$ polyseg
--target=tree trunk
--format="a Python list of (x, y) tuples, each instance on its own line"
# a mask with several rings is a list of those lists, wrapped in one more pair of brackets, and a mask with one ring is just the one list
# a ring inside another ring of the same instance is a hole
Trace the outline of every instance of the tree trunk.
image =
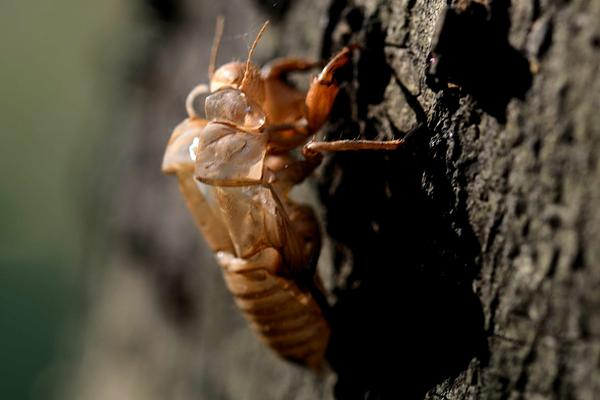
[(100, 399), (381, 399), (592, 399), (600, 397), (600, 168), (599, 1), (552, 2), (533, 0), (458, 1), (450, 6), (439, 0), (357, 1), (334, 0), (330, 5), (316, 0), (270, 2), (235, 0), (220, 7), (227, 20), (219, 64), (246, 56), (248, 45), (265, 18), (274, 22), (257, 49), (256, 62), (286, 55), (328, 58), (344, 45), (358, 44), (353, 65), (339, 76), (347, 83), (338, 98), (329, 123), (322, 133), (325, 138), (397, 138), (416, 128), (396, 153), (357, 153), (328, 156), (311, 189), (318, 188), (318, 211), (322, 214), (325, 243), (318, 266), (331, 292), (333, 335), (329, 352), (330, 370), (319, 375), (282, 361), (255, 339), (227, 292), (219, 270), (189, 218), (173, 178), (160, 175), (161, 156), (170, 131), (184, 116), (183, 100), (188, 90), (205, 78), (216, 7), (195, 2), (148, 2), (162, 19), (155, 27), (160, 43), (151, 45), (135, 73), (140, 94), (127, 100), (133, 105), (122, 118), (131, 129), (118, 131), (119, 160), (107, 169), (113, 196), (108, 216), (112, 237), (100, 288), (95, 292), (81, 359), (69, 390), (71, 398)]

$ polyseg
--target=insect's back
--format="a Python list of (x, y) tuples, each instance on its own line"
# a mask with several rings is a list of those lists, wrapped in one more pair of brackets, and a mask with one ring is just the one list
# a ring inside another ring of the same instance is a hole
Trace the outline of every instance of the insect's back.
[(301, 290), (295, 283), (290, 280), (275, 276), (264, 270), (258, 270), (242, 272), (233, 272), (224, 270), (225, 281), (237, 304), (259, 337), (282, 357), (308, 366), (318, 370), (322, 365), (330, 334), (329, 327), (318, 304), (310, 293)]

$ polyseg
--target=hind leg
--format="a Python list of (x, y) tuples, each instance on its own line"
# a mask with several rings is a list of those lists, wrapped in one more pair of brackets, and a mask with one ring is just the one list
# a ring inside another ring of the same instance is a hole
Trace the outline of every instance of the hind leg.
[(388, 140), (384, 141), (368, 140), (342, 140), (326, 142), (318, 141), (312, 141), (306, 144), (302, 150), (303, 154), (307, 157), (315, 156), (320, 153), (327, 152), (357, 151), (366, 150), (377, 151), (396, 150), (405, 144), (409, 138), (424, 128), (424, 124), (419, 124), (404, 135), (403, 139)]

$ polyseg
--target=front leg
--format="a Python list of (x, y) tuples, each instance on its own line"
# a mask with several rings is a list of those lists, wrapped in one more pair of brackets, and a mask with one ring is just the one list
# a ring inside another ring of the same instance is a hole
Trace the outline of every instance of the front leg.
[(266, 113), (271, 124), (286, 124), (293, 123), (305, 117), (305, 99), (306, 95), (305, 91), (299, 89), (285, 80), (285, 75), (291, 72), (298, 72), (307, 71), (320, 65), (315, 62), (302, 59), (288, 58), (282, 58), (266, 65), (261, 71), (261, 76), (265, 84), (265, 88), (266, 94), (263, 106)]
[(280, 58), (267, 63), (261, 70), (261, 75), (263, 79), (281, 79), (286, 74), (292, 72), (302, 72), (319, 67), (322, 63), (300, 58)]
[(347, 64), (351, 58), (352, 47), (346, 47), (330, 60), (318, 76), (314, 78), (308, 92), (305, 100), (306, 110), (306, 116), (309, 130), (313, 133), (319, 130), (328, 118), (335, 99), (339, 90), (340, 86), (334, 77), (335, 72)]

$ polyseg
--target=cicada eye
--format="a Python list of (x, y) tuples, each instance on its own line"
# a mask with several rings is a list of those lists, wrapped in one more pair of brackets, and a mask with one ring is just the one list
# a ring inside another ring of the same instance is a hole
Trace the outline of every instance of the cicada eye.
[(265, 114), (257, 104), (249, 100), (242, 91), (232, 88), (224, 88), (207, 97), (205, 104), (205, 111), (207, 120), (224, 120), (247, 129), (253, 130), (261, 128), (265, 123), (266, 118)]
[(208, 86), (204, 84), (200, 84), (195, 87), (188, 95), (186, 99), (186, 109), (190, 118), (203, 118), (203, 116), (198, 114), (195, 108), (195, 104), (198, 98), (206, 98), (207, 94), (209, 94), (209, 90)]

